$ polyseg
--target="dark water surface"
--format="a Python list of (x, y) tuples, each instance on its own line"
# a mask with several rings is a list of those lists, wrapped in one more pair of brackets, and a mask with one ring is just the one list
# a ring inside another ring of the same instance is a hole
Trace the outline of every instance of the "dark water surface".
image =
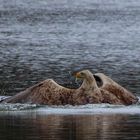
[[(103, 72), (139, 96), (140, 92), (140, 0), (0, 0), (0, 95), (12, 95), (40, 81), (48, 78), (52, 78), (61, 84), (70, 87), (76, 86), (73, 79), (70, 74), (72, 71), (89, 68), (93, 72)], [(88, 106), (82, 107), (82, 114), (77, 114), (75, 108), (67, 108), (67, 112), (75, 111), (73, 114), (63, 114), (61, 108), (56, 108), (52, 113), (52, 109), (45, 108), (45, 111), (50, 112), (50, 114), (43, 114), (43, 112), (17, 111), (25, 107), (18, 105), (14, 105), (14, 107), (10, 105), (0, 105), (0, 140), (76, 140), (91, 140), (95, 139), (100, 140), (117, 140), (121, 139), (126, 140), (140, 140), (140, 105), (131, 108), (117, 108), (117, 113), (113, 106), (104, 108), (95, 106), (88, 110)]]
[(34, 113), (27, 113), (29, 114), (23, 113), (18, 113), (20, 114), (14, 113), (16, 114), (9, 113), (1, 115), (0, 116), (0, 139), (3, 140), (37, 140), (95, 140), (93, 139), (102, 140), (139, 140), (140, 136), (140, 116), (138, 115), (114, 115), (116, 114), (108, 115), (103, 115), (99, 114), (91, 115), (42, 115)]
[(47, 78), (52, 78), (61, 84), (71, 87), (74, 86), (73, 80), (69, 73), (75, 70), (88, 68), (94, 72), (103, 72), (108, 75), (133, 92), (139, 95), (140, 87), (140, 12), (140, 1), (136, 0), (0, 0), (0, 95), (5, 94), (12, 95), (38, 82)]

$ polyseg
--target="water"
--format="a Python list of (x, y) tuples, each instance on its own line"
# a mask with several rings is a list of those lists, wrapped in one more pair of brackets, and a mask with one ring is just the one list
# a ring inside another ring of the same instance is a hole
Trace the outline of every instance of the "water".
[[(0, 0), (0, 95), (13, 95), (20, 91), (45, 79), (52, 78), (62, 85), (69, 87), (75, 87), (77, 86), (70, 74), (72, 71), (89, 68), (93, 73), (102, 72), (106, 74), (134, 93), (139, 96), (140, 92), (140, 17), (140, 2), (137, 0)], [(73, 140), (75, 139), (84, 140), (96, 139), (101, 140), (106, 139), (108, 140), (123, 139), (140, 140), (140, 131), (140, 106), (136, 105), (127, 107), (123, 106), (116, 106), (105, 104), (97, 105), (75, 106), (45, 106), (13, 104), (0, 104), (0, 140), (7, 140), (39, 139), (44, 140)]]
[(127, 106), (119, 105), (100, 104), (96, 104), (92, 105), (92, 104), (77, 106), (65, 105), (67, 106), (41, 106), (25, 104), (1, 104), (0, 107), (0, 139), (5, 140), (21, 140), (25, 139), (30, 140), (30, 139), (45, 140), (86, 140), (91, 140), (95, 139), (102, 140), (112, 140), (121, 139), (125, 140), (128, 139), (135, 140), (139, 140), (140, 136), (139, 129), (140, 131), (140, 119), (139, 121), (140, 113), (140, 105)]
[[(2, 134), (0, 138), (4, 140), (25, 140), (23, 139), (32, 140), (32, 139), (39, 140), (67, 140), (88, 140), (86, 139), (91, 140), (95, 139), (100, 140), (115, 140), (119, 139), (126, 140), (126, 139), (130, 140), (138, 140), (138, 137), (140, 137), (139, 131), (140, 127), (140, 123), (139, 118), (140, 116), (130, 115), (102, 115), (98, 114), (94, 115), (68, 115), (70, 116), (64, 115), (42, 115), (38, 114), (34, 113), (36, 114), (20, 115), (22, 114), (14, 115), (15, 114), (3, 115), (0, 119), (0, 123), (4, 125), (4, 128), (7, 128), (7, 131), (1, 127), (0, 131)], [(5, 118), (7, 122), (5, 125)], [(127, 135), (127, 137), (124, 136)]]

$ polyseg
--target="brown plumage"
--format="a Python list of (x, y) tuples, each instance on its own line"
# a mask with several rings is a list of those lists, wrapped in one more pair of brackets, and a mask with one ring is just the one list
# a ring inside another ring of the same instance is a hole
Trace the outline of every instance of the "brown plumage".
[[(115, 95), (115, 96), (120, 103), (121, 104), (127, 105), (136, 104), (134, 103), (138, 102), (138, 98), (129, 91), (123, 87), (121, 86), (117, 83), (102, 73), (96, 73), (94, 76), (97, 81), (99, 81), (100, 85), (99, 88), (102, 92), (103, 89), (103, 91), (107, 91), (110, 94)], [(110, 103), (113, 103), (113, 101), (112, 99)]]
[[(87, 70), (84, 70), (79, 72), (75, 73), (75, 77), (83, 79), (83, 82), (81, 86), (77, 89), (72, 89), (66, 88), (57, 84), (56, 82), (51, 79), (48, 79), (31, 87), (26, 89), (26, 90), (19, 93), (14, 96), (13, 96), (2, 101), (2, 102), (11, 103), (25, 103), (38, 104), (57, 105), (64, 105), (68, 104), (75, 105), (83, 105), (89, 103), (93, 103), (91, 104), (97, 103), (101, 103), (120, 104), (131, 104), (135, 102), (130, 100), (132, 100), (132, 99), (129, 93), (124, 90), (127, 93), (123, 93), (123, 98), (119, 95), (123, 92), (118, 92), (120, 88), (116, 87), (116, 83), (112, 85), (113, 81), (111, 83), (110, 80), (104, 80), (107, 78), (102, 78), (101, 74), (96, 74), (95, 79), (91, 72)], [(100, 83), (104, 83), (99, 87), (96, 82), (99, 80), (97, 79), (100, 79)], [(109, 86), (111, 87), (109, 89), (108, 85)]]

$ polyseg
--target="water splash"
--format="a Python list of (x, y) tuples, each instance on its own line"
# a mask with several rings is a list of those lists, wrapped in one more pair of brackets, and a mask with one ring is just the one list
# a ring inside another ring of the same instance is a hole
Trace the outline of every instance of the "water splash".
[(9, 104), (5, 103), (7, 104), (0, 104), (0, 111), (14, 111), (27, 110), (37, 108), (37, 105), (35, 104), (32, 105), (28, 104), (18, 104), (20, 103), (14, 104)]

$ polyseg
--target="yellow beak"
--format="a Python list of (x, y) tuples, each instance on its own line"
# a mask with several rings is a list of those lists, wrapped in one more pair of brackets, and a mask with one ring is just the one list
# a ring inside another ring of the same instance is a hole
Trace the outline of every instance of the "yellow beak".
[(82, 78), (80, 73), (78, 71), (75, 76), (77, 78)]
[(80, 72), (74, 72), (72, 75), (77, 79), (81, 79), (82, 78)]

